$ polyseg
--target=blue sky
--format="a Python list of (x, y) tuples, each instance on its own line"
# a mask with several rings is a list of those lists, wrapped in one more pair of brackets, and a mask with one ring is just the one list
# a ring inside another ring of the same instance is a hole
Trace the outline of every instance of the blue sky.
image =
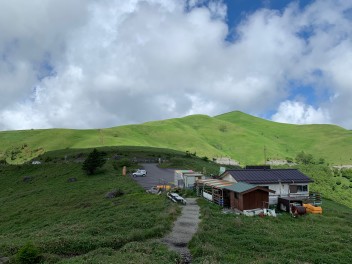
[(352, 129), (352, 115), (347, 109), (352, 103), (352, 31), (352, 2), (341, 0), (299, 1), (265, 0), (261, 1), (227, 0), (136, 0), (125, 1), (69, 0), (56, 1), (52, 0), (33, 2), (19, 0), (0, 2), (0, 130), (64, 127), (71, 128), (91, 128), (106, 127), (179, 117), (194, 114), (204, 114), (212, 116), (231, 111), (238, 110), (273, 121), (298, 124), (311, 124), (316, 123), (335, 124)]
[[(282, 12), (287, 6), (293, 2), (288, 0), (248, 0), (226, 0), (225, 3), (227, 7), (227, 22), (230, 28), (233, 28), (239, 23), (247, 16), (253, 13), (260, 8), (264, 8), (281, 11)], [(298, 3), (299, 7), (303, 9), (307, 5), (313, 2), (315, 2), (311, 0), (303, 0), (295, 2)]]
[[(236, 27), (241, 23), (249, 16), (254, 13), (259, 9), (265, 9), (274, 10), (280, 13), (284, 12), (285, 8), (289, 5), (295, 3), (298, 5), (299, 9), (303, 10), (306, 6), (313, 3), (315, 1), (311, 0), (292, 1), (286, 0), (255, 0), (251, 1), (245, 0), (227, 0), (223, 2), (227, 5), (227, 15), (226, 22), (229, 28), (228, 40), (234, 42), (236, 41)], [(309, 85), (300, 83), (298, 79), (290, 83), (291, 90), (288, 96), (288, 100), (293, 100), (298, 97), (302, 98), (307, 103), (315, 107), (318, 107), (317, 97), (325, 96), (325, 100), (329, 95), (317, 95), (313, 87)], [(269, 119), (275, 112), (269, 110), (262, 114), (261, 116)], [(303, 39), (308, 39), (311, 35), (312, 32), (307, 31), (303, 31), (301, 35)]]

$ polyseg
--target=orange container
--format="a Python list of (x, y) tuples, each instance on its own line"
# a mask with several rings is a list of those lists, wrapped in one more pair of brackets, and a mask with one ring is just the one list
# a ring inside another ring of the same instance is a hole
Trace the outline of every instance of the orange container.
[(303, 204), (303, 206), (307, 209), (305, 210), (309, 213), (316, 214), (322, 214), (322, 207), (318, 206), (315, 206), (311, 204)]

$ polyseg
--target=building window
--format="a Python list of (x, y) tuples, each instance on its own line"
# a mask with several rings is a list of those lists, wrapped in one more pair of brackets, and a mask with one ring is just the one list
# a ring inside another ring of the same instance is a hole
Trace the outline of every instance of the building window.
[(289, 186), (290, 190), (290, 193), (294, 193), (307, 192), (308, 190), (308, 186), (306, 185), (291, 185)]
[(298, 192), (307, 192), (308, 190), (308, 186), (306, 185), (301, 185), (299, 186), (298, 187)]

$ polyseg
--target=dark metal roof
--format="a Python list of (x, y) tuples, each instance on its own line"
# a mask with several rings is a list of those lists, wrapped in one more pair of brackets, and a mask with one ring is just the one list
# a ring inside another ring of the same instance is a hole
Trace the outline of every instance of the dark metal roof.
[(278, 182), (285, 183), (303, 183), (314, 182), (310, 178), (296, 169), (270, 169), (266, 170), (258, 169), (251, 169), (249, 170), (243, 169), (239, 170), (228, 170), (223, 173), (220, 177), (221, 178), (227, 174), (229, 174), (238, 182), (245, 182), (251, 184), (263, 184), (280, 183)]

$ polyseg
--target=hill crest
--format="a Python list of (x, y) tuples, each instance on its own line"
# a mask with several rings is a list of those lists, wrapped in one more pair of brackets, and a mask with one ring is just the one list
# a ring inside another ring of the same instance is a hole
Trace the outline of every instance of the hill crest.
[(209, 158), (228, 157), (238, 161), (242, 164), (256, 164), (265, 162), (264, 156), (271, 160), (292, 159), (300, 152), (304, 151), (311, 154), (316, 158), (322, 158), (331, 163), (339, 165), (352, 163), (352, 131), (333, 125), (298, 125), (279, 123), (255, 117), (239, 111), (235, 111), (211, 117), (206, 115), (193, 115), (177, 118), (148, 122), (141, 124), (127, 125), (101, 129), (48, 129), (11, 131), (0, 132), (0, 160), (5, 159), (11, 163), (21, 163), (36, 157), (44, 152), (67, 148), (90, 148), (104, 146), (147, 146), (195, 152), (200, 156), (205, 156)]

